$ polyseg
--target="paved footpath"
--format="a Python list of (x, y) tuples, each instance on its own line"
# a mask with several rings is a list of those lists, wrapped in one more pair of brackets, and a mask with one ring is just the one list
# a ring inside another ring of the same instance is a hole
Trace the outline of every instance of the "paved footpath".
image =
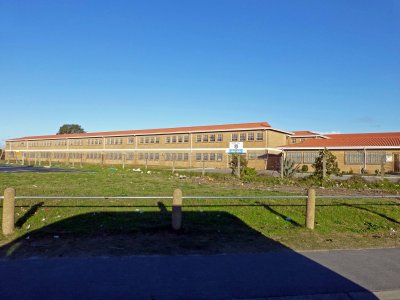
[(398, 249), (351, 250), (304, 252), (284, 251), (259, 254), (235, 254), (200, 256), (193, 255), (183, 256), (140, 256), (126, 257), (80, 258), (0, 260), (0, 299), (161, 299), (336, 299), (400, 299), (400, 248)]

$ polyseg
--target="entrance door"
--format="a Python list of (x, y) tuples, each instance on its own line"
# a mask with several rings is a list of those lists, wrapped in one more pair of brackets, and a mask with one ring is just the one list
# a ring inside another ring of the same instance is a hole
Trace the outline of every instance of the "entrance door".
[(400, 154), (394, 154), (394, 172), (396, 173), (400, 173)]

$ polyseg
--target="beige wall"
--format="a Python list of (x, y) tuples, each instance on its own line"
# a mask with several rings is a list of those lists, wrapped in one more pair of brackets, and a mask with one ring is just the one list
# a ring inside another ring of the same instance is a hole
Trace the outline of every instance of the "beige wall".
[[(230, 156), (224, 152), (229, 148), (229, 143), (232, 139), (232, 134), (237, 134), (240, 142), (240, 134), (246, 134), (246, 140), (242, 142), (249, 153), (253, 153), (253, 157), (249, 161), (249, 166), (259, 169), (265, 169), (265, 159), (259, 158), (268, 151), (267, 148), (274, 148), (285, 145), (289, 135), (283, 133), (271, 130), (260, 129), (260, 130), (225, 131), (221, 132), (209, 132), (166, 134), (139, 136), (135, 136), (132, 144), (128, 144), (128, 139), (133, 136), (111, 136), (98, 138), (92, 137), (75, 139), (67, 138), (67, 145), (61, 145), (57, 144), (59, 140), (40, 140), (19, 142), (12, 142), (10, 141), (6, 143), (6, 159), (14, 159), (21, 160), (24, 152), (25, 154), (24, 160), (32, 163), (35, 159), (26, 155), (35, 156), (37, 161), (58, 161), (69, 162), (98, 163), (102, 161), (106, 164), (121, 164), (124, 159), (107, 159), (107, 153), (112, 152), (125, 154), (134, 153), (134, 160), (129, 160), (125, 159), (125, 164), (129, 164), (142, 165), (146, 163), (146, 159), (139, 159), (141, 153), (159, 153), (159, 160), (147, 160), (147, 165), (172, 166), (173, 162), (166, 159), (167, 153), (175, 154), (182, 153), (186, 153), (189, 159), (180, 161), (175, 160), (175, 167), (202, 167), (203, 162), (196, 159), (196, 153), (205, 153), (209, 154), (214, 153), (217, 158), (217, 154), (222, 154), (222, 159), (218, 161), (207, 160), (204, 166), (212, 168), (227, 168), (230, 160)], [(89, 159), (89, 153), (103, 153), (104, 159)], [(174, 136), (178, 142), (178, 136), (182, 136), (182, 142), (171, 143), (166, 143), (166, 138), (170, 137), (171, 142)], [(153, 138), (154, 143), (141, 143), (141, 137), (150, 139)], [(101, 144), (89, 144), (88, 141), (94, 139), (101, 139)], [(122, 139), (122, 143), (110, 144), (109, 139), (117, 140)], [(66, 153), (79, 153), (78, 158), (69, 157)], [(55, 153), (65, 153), (66, 157), (56, 157)], [(222, 142), (217, 141), (218, 134), (222, 134), (223, 138)], [(209, 142), (203, 142), (204, 135), (208, 135)], [(261, 134), (263, 140), (257, 140), (257, 133)], [(197, 143), (197, 135), (201, 135), (202, 141)], [(43, 157), (43, 153), (53, 153), (51, 156)], [(215, 135), (215, 141), (210, 141), (211, 135)], [(248, 140), (252, 133), (255, 140)], [(188, 141), (185, 142), (184, 136), (188, 136)], [(76, 143), (80, 139), (82, 143)], [(80, 159), (80, 153), (84, 155)], [(156, 137), (159, 142), (155, 143)], [(255, 159), (254, 152), (257, 156)], [(60, 140), (66, 140), (62, 138)]]
[[(338, 166), (341, 171), (348, 172), (352, 171), (354, 173), (361, 173), (362, 168), (365, 168), (364, 163), (358, 164), (350, 164), (345, 161), (345, 152), (358, 151), (361, 150), (331, 150), (332, 154), (333, 154), (337, 157)], [(379, 152), (381, 151), (393, 157), (393, 162), (387, 162), (384, 164), (385, 172), (393, 172), (395, 167), (394, 154), (400, 154), (400, 150), (366, 150), (368, 151)], [(369, 174), (375, 174), (375, 170), (381, 170), (381, 164), (366, 164), (366, 172)], [(312, 164), (308, 163), (295, 163), (300, 165), (300, 169), (302, 165), (306, 165), (309, 167), (309, 171), (313, 171)], [(302, 152), (303, 154), (307, 152), (307, 150), (301, 151), (297, 150), (290, 150), (293, 152)], [(308, 150), (314, 152), (316, 150)], [(286, 151), (288, 154), (290, 151)]]

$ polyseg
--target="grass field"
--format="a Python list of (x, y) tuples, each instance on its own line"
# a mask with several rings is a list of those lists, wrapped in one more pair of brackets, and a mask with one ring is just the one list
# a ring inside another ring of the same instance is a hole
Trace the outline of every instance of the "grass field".
[[(305, 199), (266, 199), (260, 200), (228, 199), (184, 200), (183, 231), (175, 233), (170, 230), (171, 199), (125, 200), (110, 199), (100, 200), (17, 200), (16, 215), (16, 232), (11, 237), (0, 236), (0, 255), (4, 257), (84, 255), (178, 254), (185, 253), (260, 252), (279, 248), (304, 249), (355, 248), (366, 247), (391, 247), (400, 246), (400, 203), (398, 199), (387, 200), (379, 199), (317, 199), (315, 231), (304, 228)], [(110, 168), (89, 168), (90, 172), (60, 173), (0, 173), (0, 190), (14, 186), (18, 195), (103, 196), (171, 196), (175, 188), (180, 188), (185, 196), (194, 195), (212, 196), (285, 195), (285, 193), (269, 191), (267, 186), (250, 187), (233, 178), (231, 182), (212, 177), (189, 176), (183, 179), (164, 170), (151, 170), (150, 174)]]

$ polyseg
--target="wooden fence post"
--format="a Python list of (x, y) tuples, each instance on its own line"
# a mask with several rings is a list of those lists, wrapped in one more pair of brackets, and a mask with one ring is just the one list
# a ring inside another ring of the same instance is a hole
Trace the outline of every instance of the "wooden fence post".
[(306, 227), (309, 229), (314, 229), (315, 217), (315, 199), (316, 194), (314, 189), (310, 188), (308, 191), (308, 193), (306, 205)]
[(6, 188), (4, 192), (3, 206), (2, 219), (2, 231), (4, 235), (8, 235), (13, 233), (14, 232), (15, 214), (15, 189), (13, 188)]
[(172, 226), (173, 230), (180, 230), (182, 226), (182, 191), (179, 189), (175, 189), (173, 194), (172, 213)]

